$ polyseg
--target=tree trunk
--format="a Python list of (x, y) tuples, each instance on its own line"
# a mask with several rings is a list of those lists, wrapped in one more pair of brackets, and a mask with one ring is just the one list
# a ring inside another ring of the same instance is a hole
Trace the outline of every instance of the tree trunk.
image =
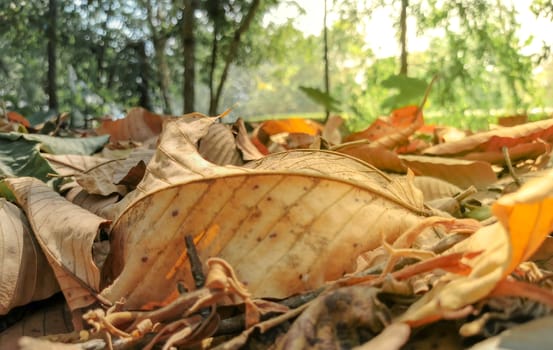
[(156, 38), (154, 41), (155, 58), (157, 67), (159, 86), (163, 102), (163, 109), (164, 113), (172, 114), (172, 109), (169, 96), (169, 83), (170, 77), (169, 68), (165, 54), (167, 39), (163, 38)]
[(399, 74), (406, 76), (408, 71), (408, 64), (407, 60), (408, 56), (406, 35), (407, 31), (407, 14), (408, 0), (401, 0), (400, 28), (400, 43), (401, 47), (400, 66), (400, 70)]
[(139, 106), (149, 110), (152, 110), (151, 100), (149, 94), (149, 73), (150, 69), (146, 52), (146, 43), (143, 41), (139, 41), (135, 46), (138, 57), (138, 63), (139, 75), (140, 79), (138, 85), (138, 90), (140, 97), (139, 102)]
[(218, 40), (217, 38), (219, 30), (219, 20), (215, 17), (214, 22), (212, 41), (211, 59), (210, 63), (209, 80), (209, 103), (210, 101), (209, 110), (210, 115), (211, 111), (215, 111), (217, 109), (215, 97), (214, 79), (217, 60), (218, 48)]
[(49, 0), (48, 25), (46, 33), (47, 37), (47, 58), (48, 62), (47, 83), (46, 91), (49, 97), (48, 107), (52, 110), (58, 110), (57, 87), (56, 78), (57, 74), (56, 55), (57, 35), (56, 31), (57, 23), (57, 0)]
[[(145, 4), (146, 6), (148, 22), (151, 34), (152, 41), (154, 48), (154, 56), (156, 67), (157, 79), (163, 103), (163, 109), (164, 113), (171, 114), (172, 110), (169, 97), (169, 80), (170, 75), (165, 52), (168, 36), (163, 33), (160, 34), (154, 22), (154, 13), (150, 0), (147, 0)], [(158, 7), (155, 15), (158, 22), (160, 23), (165, 20), (161, 15)]]
[[(324, 0), (324, 8), (323, 29), (324, 51), (324, 64), (325, 74), (324, 76), (325, 92), (329, 97), (330, 93), (329, 68), (328, 51), (328, 39), (327, 16), (327, 0)], [(330, 111), (328, 107), (325, 107), (325, 123), (329, 119)]]
[(210, 103), (210, 108), (209, 115), (216, 115), (218, 106), (222, 93), (223, 88), (227, 78), (231, 64), (236, 57), (239, 46), (240, 45), (241, 35), (245, 33), (248, 29), (255, 16), (260, 4), (260, 0), (253, 0), (247, 14), (243, 18), (239, 26), (234, 34), (225, 59), (225, 63), (219, 82), (214, 99)]
[(195, 29), (195, 11), (198, 5), (197, 0), (184, 0), (184, 6), (182, 32), (184, 67), (183, 97), (184, 103), (184, 113), (190, 113), (195, 111), (194, 107), (195, 101), (195, 37), (194, 33)]

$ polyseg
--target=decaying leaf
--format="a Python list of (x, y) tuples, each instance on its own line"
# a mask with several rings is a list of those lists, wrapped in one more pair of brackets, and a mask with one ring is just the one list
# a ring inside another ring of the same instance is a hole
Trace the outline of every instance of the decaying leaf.
[[(46, 337), (51, 341), (65, 341), (69, 342), (74, 341), (78, 341), (79, 337), (77, 333), (70, 333), (73, 329), (71, 322), (71, 316), (63, 298), (55, 296), (44, 301), (34, 304), (31, 310), (28, 310), (22, 319), (5, 330), (0, 333), (0, 349), (19, 349), (22, 344), (21, 339), (22, 337), (30, 339), (29, 343), (34, 345), (26, 348), (37, 350), (50, 350), (57, 347), (46, 340), (39, 340), (34, 337)], [(56, 337), (59, 333), (64, 335)]]
[(87, 170), (109, 161), (110, 159), (101, 157), (82, 155), (64, 155), (42, 154), (42, 157), (46, 159), (53, 169), (61, 176), (66, 176), (74, 174), (78, 172), (84, 172)]
[(217, 123), (210, 126), (208, 132), (201, 140), (199, 146), (199, 153), (207, 160), (215, 164), (221, 165), (225, 165), (229, 164), (234, 165), (240, 165), (244, 163), (237, 148), (234, 136), (228, 126), (218, 123)]
[(103, 120), (101, 125), (95, 131), (100, 135), (109, 135), (112, 143), (120, 141), (126, 141), (130, 140), (135, 141), (144, 141), (157, 135), (161, 132), (163, 121), (170, 116), (165, 116), (153, 113), (143, 108), (132, 108), (127, 114), (125, 118), (116, 120), (106, 119)]
[[(193, 146), (212, 121), (206, 117), (190, 123), (178, 120), (167, 122), (155, 156), (148, 166), (146, 177), (137, 187), (138, 195), (114, 224), (112, 234), (111, 276), (116, 279), (101, 294), (113, 301), (125, 295), (129, 307), (139, 307), (151, 301), (161, 302), (172, 295), (178, 280), (184, 280), (188, 289), (193, 287), (187, 264), (184, 235), (193, 235), (201, 259), (205, 261), (209, 256), (219, 256), (230, 263), (255, 296), (282, 297), (321, 286), (323, 282), (341, 277), (345, 273), (353, 270), (356, 256), (360, 253), (378, 246), (383, 238), (391, 240), (427, 215), (420, 192), (408, 182), (389, 181), (388, 187), (375, 186), (365, 179), (364, 183), (346, 181), (332, 174), (314, 174), (299, 170), (266, 171), (214, 166), (199, 156)], [(367, 171), (363, 176), (375, 176), (373, 184), (385, 181), (381, 173), (355, 160), (358, 168), (363, 165)], [(331, 173), (334, 164), (323, 158), (315, 158), (314, 163), (319, 162), (319, 170), (326, 165)], [(303, 162), (309, 167), (313, 167), (306, 158)], [(150, 284), (158, 287), (153, 294)], [(291, 161), (301, 165), (302, 159)], [(329, 153), (336, 159), (340, 155)]]
[(471, 161), (439, 157), (418, 156), (408, 155), (403, 155), (399, 157), (403, 163), (418, 175), (432, 176), (443, 180), (462, 188), (467, 188), (472, 185), (479, 189), (483, 189), (497, 181), (497, 177), (489, 163), (478, 161)]
[(428, 176), (416, 176), (414, 179), (415, 186), (420, 189), (423, 194), (425, 201), (429, 201), (446, 197), (451, 197), (462, 192), (461, 188), (441, 179)]
[(533, 254), (553, 229), (553, 170), (543, 177), (530, 182), (514, 193), (501, 197), (493, 206), (493, 211), (499, 221), (495, 224), (481, 228), (469, 238), (453, 247), (450, 252), (454, 251), (475, 252), (482, 251), (481, 254), (467, 262), (473, 269), (468, 276), (450, 275), (445, 276), (440, 284), (414, 304), (400, 319), (416, 324), (420, 322), (424, 323), (442, 317), (445, 313), (454, 311), (479, 300), (492, 292), (499, 282), (515, 269), (522, 262)]
[(0, 248), (0, 315), (4, 315), (17, 306), (24, 305), (32, 301), (44, 299), (59, 291), (59, 287), (52, 271), (32, 232), (26, 217), (20, 208), (0, 197), (0, 239), (1, 243)]
[(107, 226), (109, 222), (65, 200), (43, 183), (33, 178), (22, 177), (6, 179), (7, 184), (14, 193), (20, 206), (24, 209), (39, 244), (53, 269), (59, 284), (69, 305), (72, 310), (87, 306), (96, 300), (92, 296), (99, 290), (100, 282), (100, 273), (93, 260), (92, 253), (92, 244), (100, 229)]
[(113, 160), (109, 160), (92, 168), (90, 168), (83, 172), (74, 174), (76, 181), (90, 194), (96, 194), (106, 196), (115, 193), (123, 195), (127, 193), (129, 189), (133, 190), (140, 181), (141, 181), (145, 171), (145, 163), (149, 162), (154, 152), (146, 149), (135, 149), (125, 159)]
[(240, 117), (233, 126), (233, 130), (236, 134), (236, 146), (242, 153), (242, 157), (245, 161), (249, 161), (261, 158), (263, 155), (256, 147), (252, 142), (249, 137), (243, 120)]
[[(353, 286), (338, 289), (320, 297), (316, 300), (296, 319), (287, 333), (276, 345), (276, 349), (319, 349), (321, 344), (325, 344), (325, 349), (341, 349), (346, 348), (351, 349), (368, 341), (383, 330), (390, 322), (391, 317), (390, 312), (387, 308), (378, 298), (379, 289), (362, 286)], [(403, 337), (404, 342), (408, 337)]]
[(551, 141), (553, 136), (553, 118), (540, 121), (534, 122), (516, 126), (493, 130), (472, 135), (457, 141), (445, 143), (431, 147), (423, 152), (428, 155), (443, 156), (461, 156), (474, 151), (484, 152), (493, 151), (500, 152), (503, 146), (510, 148), (519, 144), (527, 143), (533, 140), (541, 139), (545, 141)]

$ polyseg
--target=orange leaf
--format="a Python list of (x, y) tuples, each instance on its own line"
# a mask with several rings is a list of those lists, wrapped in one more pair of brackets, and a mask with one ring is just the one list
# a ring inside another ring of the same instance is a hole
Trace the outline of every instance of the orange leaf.
[(16, 122), (28, 128), (31, 126), (30, 122), (22, 115), (16, 112), (12, 111), (7, 111), (6, 114), (7, 119), (12, 122)]
[(374, 141), (380, 138), (393, 132), (395, 129), (384, 117), (380, 117), (373, 122), (368, 128), (364, 130), (359, 132), (353, 133), (346, 137), (344, 141), (348, 142), (353, 141), (365, 139), (372, 141)]
[(270, 120), (265, 122), (261, 125), (261, 129), (270, 136), (275, 134), (287, 132), (288, 133), (303, 133), (308, 134), (314, 136), (319, 134), (322, 130), (322, 126), (315, 122), (314, 121), (297, 118), (291, 118), (293, 119), (274, 120)]
[(118, 120), (104, 119), (101, 125), (95, 130), (99, 135), (108, 134), (111, 136), (110, 141), (113, 143), (120, 141), (132, 140), (135, 141), (144, 141), (148, 139), (159, 135), (161, 131), (163, 120), (169, 117), (153, 113), (143, 108), (133, 108), (128, 112), (126, 117)]
[(419, 115), (419, 107), (414, 105), (406, 106), (405, 107), (399, 108), (393, 111), (390, 116), (390, 124), (395, 127), (403, 129), (408, 127), (416, 121), (422, 118), (422, 111)]

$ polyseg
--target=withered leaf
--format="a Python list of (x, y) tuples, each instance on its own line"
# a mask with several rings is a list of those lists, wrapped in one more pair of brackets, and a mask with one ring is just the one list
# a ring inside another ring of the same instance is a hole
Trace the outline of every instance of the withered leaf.
[(2, 198), (0, 200), (0, 241), (4, 243), (0, 247), (0, 315), (4, 315), (17, 306), (24, 305), (32, 301), (44, 299), (59, 291), (59, 287), (52, 270), (34, 237), (26, 217), (18, 207)]
[[(187, 263), (184, 235), (193, 235), (202, 262), (211, 256), (218, 256), (228, 261), (255, 296), (282, 297), (320, 286), (325, 281), (335, 279), (354, 269), (356, 255), (379, 245), (382, 238), (392, 240), (426, 215), (421, 194), (407, 178), (404, 182), (388, 180), (383, 174), (361, 162), (347, 158), (347, 162), (365, 170), (364, 181), (347, 181), (331, 175), (306, 173), (297, 166), (290, 170), (268, 171), (216, 166), (206, 161), (198, 155), (193, 143), (209, 126), (210, 120), (206, 118), (189, 123), (177, 120), (167, 123), (155, 156), (148, 166), (146, 176), (137, 188), (138, 194), (114, 224), (112, 234), (112, 251), (109, 276), (116, 279), (101, 293), (112, 301), (126, 296), (128, 307), (140, 307), (152, 301), (161, 302), (174, 294), (177, 280), (184, 280), (187, 288), (194, 288)], [(315, 163), (307, 157), (303, 160), (307, 168), (313, 168), (317, 162), (332, 169), (334, 164), (315, 155)], [(372, 182), (367, 180), (367, 173), (377, 178)], [(335, 160), (341, 155), (329, 153)], [(291, 161), (301, 165), (301, 158)]]
[(93, 260), (92, 253), (92, 244), (100, 229), (107, 226), (109, 222), (69, 202), (60, 196), (39, 180), (27, 177), (11, 178), (5, 180), (8, 185), (15, 195), (19, 204), (25, 211), (38, 242), (52, 267), (57, 279), (69, 305), (72, 310), (87, 306), (94, 301), (92, 294), (99, 290), (100, 280), (100, 273)]

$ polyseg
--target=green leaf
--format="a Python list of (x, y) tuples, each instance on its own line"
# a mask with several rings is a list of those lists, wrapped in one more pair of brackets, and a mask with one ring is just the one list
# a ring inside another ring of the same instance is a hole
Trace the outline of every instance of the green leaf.
[(312, 101), (322, 106), (330, 111), (336, 112), (340, 111), (340, 101), (334, 98), (329, 94), (319, 89), (310, 87), (300, 86), (300, 90), (306, 94)]
[(25, 138), (12, 134), (0, 133), (0, 177), (8, 177), (31, 176), (39, 179), (45, 182), (49, 180), (48, 173), (56, 173), (50, 166), (48, 162), (40, 155), (40, 146), (39, 142), (25, 139)]
[(385, 99), (381, 104), (381, 109), (392, 110), (404, 106), (412, 104), (418, 104), (424, 95), (426, 88), (428, 84), (423, 80), (402, 75), (391, 75), (379, 84), (384, 88), (397, 90), (397, 93)]
[(13, 140), (20, 138), (39, 143), (42, 151), (53, 154), (65, 154), (90, 155), (101, 150), (108, 141), (109, 139), (109, 135), (97, 136), (98, 137), (76, 138), (66, 138), (35, 134), (25, 134), (12, 132), (7, 135)]

